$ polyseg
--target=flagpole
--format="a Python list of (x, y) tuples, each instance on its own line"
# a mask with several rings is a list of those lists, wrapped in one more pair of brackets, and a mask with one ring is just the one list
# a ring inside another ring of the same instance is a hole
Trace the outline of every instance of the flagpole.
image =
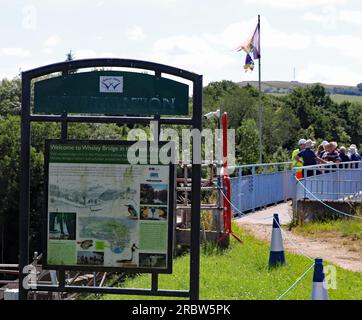
[(261, 36), (260, 27), (260, 15), (258, 15), (258, 28), (259, 32), (258, 45), (260, 51), (259, 52), (258, 67), (259, 79), (258, 83), (259, 91), (259, 113), (258, 111), (259, 119), (259, 164), (263, 163), (262, 160), (262, 125), (263, 127), (262, 119), (262, 115), (263, 111), (262, 107), (261, 84), (261, 59), (260, 34)]

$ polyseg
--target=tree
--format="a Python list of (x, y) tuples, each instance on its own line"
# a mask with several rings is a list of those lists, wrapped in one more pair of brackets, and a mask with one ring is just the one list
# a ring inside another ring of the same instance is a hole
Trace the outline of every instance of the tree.
[[(5, 226), (5, 242), (4, 246), (5, 250), (4, 254), (7, 258), (9, 262), (17, 262), (18, 240), (18, 223), (19, 193), (20, 151), (20, 118), (16, 116), (8, 116), (7, 118), (0, 120), (0, 213), (0, 217)], [(30, 151), (31, 169), (31, 177), (32, 181), (30, 193), (30, 213), (33, 218), (33, 223), (30, 230), (41, 230), (41, 205), (39, 199), (42, 195), (43, 177), (43, 164), (44, 162), (43, 153), (36, 150), (33, 146)], [(32, 242), (30, 247), (34, 249)]]
[(21, 108), (21, 82), (20, 78), (14, 78), (13, 80), (3, 79), (0, 83), (0, 117), (4, 117), (7, 115), (19, 115)]
[(301, 127), (305, 129), (309, 127), (312, 123), (315, 116), (312, 99), (310, 92), (305, 88), (297, 87), (286, 97), (285, 101), (286, 107), (291, 109), (299, 119)]
[(360, 147), (362, 143), (362, 104), (358, 103), (352, 103), (348, 108), (348, 126), (346, 127), (346, 131), (349, 135), (351, 138), (351, 142), (355, 143), (358, 147)]
[(329, 95), (324, 87), (318, 84), (312, 86), (307, 90), (310, 92), (312, 99), (314, 105), (320, 107), (328, 107), (333, 103)]
[(258, 162), (258, 129), (256, 123), (254, 119), (247, 119), (242, 122), (241, 126), (237, 129), (236, 134), (236, 158), (239, 164), (250, 164)]
[(222, 107), (222, 111), (226, 111), (228, 114), (228, 119), (229, 127), (236, 129), (243, 120), (251, 118), (257, 120), (257, 99), (251, 95), (247, 89), (243, 88), (238, 88), (234, 91), (226, 95), (221, 99), (220, 104)]
[(357, 87), (358, 91), (362, 93), (362, 83), (358, 83), (360, 84), (357, 84)]
[[(66, 60), (65, 60), (66, 62), (75, 60), (75, 57), (71, 49), (66, 55)], [(77, 69), (71, 69), (73, 70), (69, 70), (68, 73), (71, 74), (78, 72), (77, 71)]]

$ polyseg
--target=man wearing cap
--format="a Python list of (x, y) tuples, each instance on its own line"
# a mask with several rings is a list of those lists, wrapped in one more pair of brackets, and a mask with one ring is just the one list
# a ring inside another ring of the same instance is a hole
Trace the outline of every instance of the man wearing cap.
[[(321, 163), (327, 163), (323, 159), (319, 158), (311, 148), (313, 143), (313, 141), (309, 139), (308, 139), (305, 144), (305, 148), (298, 153), (297, 154), (294, 159), (297, 163), (299, 163), (303, 166), (309, 166), (316, 165), (317, 161)], [(313, 170), (307, 170), (307, 175), (308, 177), (313, 175), (314, 174)], [(317, 170), (316, 173), (317, 175)]]
[[(297, 161), (295, 160), (295, 156), (301, 151), (304, 149), (305, 149), (306, 140), (304, 139), (300, 139), (298, 143), (298, 148), (293, 151), (292, 154), (292, 161), (293, 167), (301, 167), (303, 166), (302, 162)], [(296, 171), (296, 178), (299, 179), (303, 178), (303, 174), (301, 169), (297, 170)], [(301, 161), (303, 160), (301, 156), (300, 159)]]

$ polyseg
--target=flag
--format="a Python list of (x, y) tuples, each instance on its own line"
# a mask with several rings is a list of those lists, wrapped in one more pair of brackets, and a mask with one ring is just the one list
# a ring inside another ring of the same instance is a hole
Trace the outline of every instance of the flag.
[(260, 27), (259, 23), (258, 23), (252, 35), (250, 36), (246, 42), (239, 46), (236, 50), (239, 51), (243, 50), (247, 53), (251, 54), (252, 52), (254, 60), (255, 59), (259, 59), (260, 57), (260, 40), (259, 42), (260, 36)]
[(249, 69), (251, 72), (254, 68), (254, 62), (249, 54), (250, 53), (247, 53), (244, 67), (246, 73)]

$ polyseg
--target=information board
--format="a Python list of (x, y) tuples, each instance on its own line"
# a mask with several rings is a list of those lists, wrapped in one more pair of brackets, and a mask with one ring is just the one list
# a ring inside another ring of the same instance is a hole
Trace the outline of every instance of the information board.
[(39, 112), (62, 113), (87, 113), (129, 115), (187, 115), (189, 111), (189, 89), (188, 85), (170, 79), (142, 73), (119, 71), (94, 71), (90, 72), (74, 73), (37, 81), (34, 85), (34, 111)]
[(172, 245), (175, 177), (173, 165), (150, 164), (132, 165), (128, 162), (127, 153), (133, 142), (97, 141), (73, 141), (47, 140), (45, 161), (46, 179), (46, 263), (45, 268), (59, 269), (66, 266), (70, 270), (114, 270), (125, 269), (137, 272), (147, 272), (172, 273)]

